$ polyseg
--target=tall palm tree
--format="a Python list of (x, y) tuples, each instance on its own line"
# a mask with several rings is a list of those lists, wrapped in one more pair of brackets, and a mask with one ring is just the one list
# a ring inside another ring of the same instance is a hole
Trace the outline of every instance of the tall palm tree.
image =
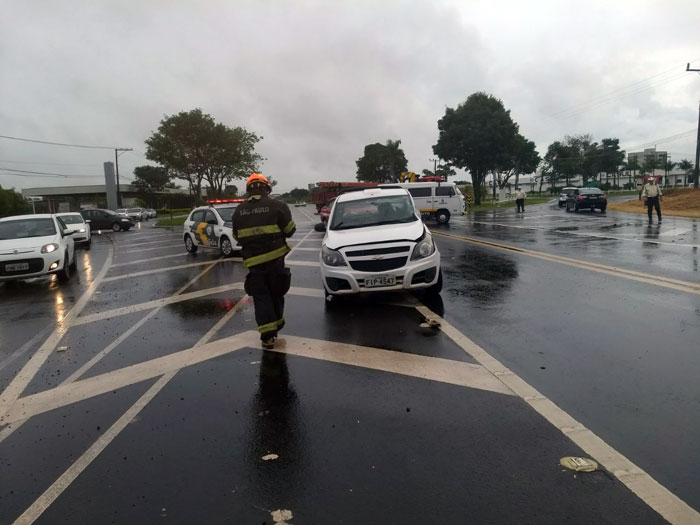
[(627, 165), (627, 169), (632, 171), (633, 178), (636, 182), (636, 171), (640, 169), (640, 167), (639, 163), (635, 157), (628, 161)]
[(684, 159), (678, 163), (678, 168), (684, 171), (684, 186), (687, 186), (688, 182), (688, 177), (689, 173), (693, 170), (693, 164), (690, 160)]
[[(676, 167), (677, 163), (675, 163), (669, 160), (666, 160), (666, 161), (663, 167), (664, 167), (665, 175), (665, 186), (668, 187), (669, 185), (668, 178), (670, 170), (671, 171)], [(678, 185), (677, 184), (677, 177), (675, 180), (674, 186)]]

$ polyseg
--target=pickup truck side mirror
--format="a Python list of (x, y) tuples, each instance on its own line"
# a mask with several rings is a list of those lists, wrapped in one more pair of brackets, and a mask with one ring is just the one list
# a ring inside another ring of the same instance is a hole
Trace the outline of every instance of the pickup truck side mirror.
[(317, 223), (314, 227), (314, 230), (317, 232), (325, 232), (327, 229), (326, 223), (322, 222), (319, 222), (321, 223)]

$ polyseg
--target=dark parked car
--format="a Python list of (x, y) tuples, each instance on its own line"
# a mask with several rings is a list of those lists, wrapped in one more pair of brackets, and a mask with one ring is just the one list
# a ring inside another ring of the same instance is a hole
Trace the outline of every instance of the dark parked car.
[(90, 230), (106, 230), (110, 229), (116, 232), (121, 230), (128, 231), (134, 224), (129, 218), (119, 215), (113, 211), (104, 209), (89, 209), (87, 210), (81, 210), (80, 213), (86, 221), (90, 220)]
[(600, 188), (576, 188), (571, 190), (567, 193), (566, 210), (568, 212), (577, 212), (583, 209), (589, 209), (593, 212), (597, 207), (603, 214), (606, 210), (607, 204), (607, 196)]

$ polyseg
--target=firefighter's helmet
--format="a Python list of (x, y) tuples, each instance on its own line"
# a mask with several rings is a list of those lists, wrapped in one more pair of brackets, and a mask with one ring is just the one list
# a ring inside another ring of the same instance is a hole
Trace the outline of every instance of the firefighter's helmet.
[(246, 189), (249, 190), (256, 187), (256, 186), (261, 185), (265, 187), (269, 193), (272, 189), (271, 185), (267, 178), (261, 174), (253, 173), (247, 180), (246, 185)]

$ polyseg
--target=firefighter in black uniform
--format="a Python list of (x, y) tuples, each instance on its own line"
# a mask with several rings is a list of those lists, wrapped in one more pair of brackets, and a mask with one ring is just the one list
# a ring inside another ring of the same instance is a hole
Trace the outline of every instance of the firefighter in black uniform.
[(233, 218), (233, 232), (242, 248), (244, 264), (249, 270), (245, 284), (245, 292), (253, 297), (256, 320), (261, 337), (263, 348), (269, 349), (274, 348), (278, 331), (284, 326), (284, 296), (290, 288), (291, 276), (289, 269), (285, 267), (284, 258), (290, 249), (285, 240), (296, 232), (296, 226), (291, 217), (291, 212), (285, 203), (270, 198), (271, 186), (267, 178), (260, 174), (252, 174), (248, 179), (246, 185), (248, 196), (247, 200), (236, 208)]

